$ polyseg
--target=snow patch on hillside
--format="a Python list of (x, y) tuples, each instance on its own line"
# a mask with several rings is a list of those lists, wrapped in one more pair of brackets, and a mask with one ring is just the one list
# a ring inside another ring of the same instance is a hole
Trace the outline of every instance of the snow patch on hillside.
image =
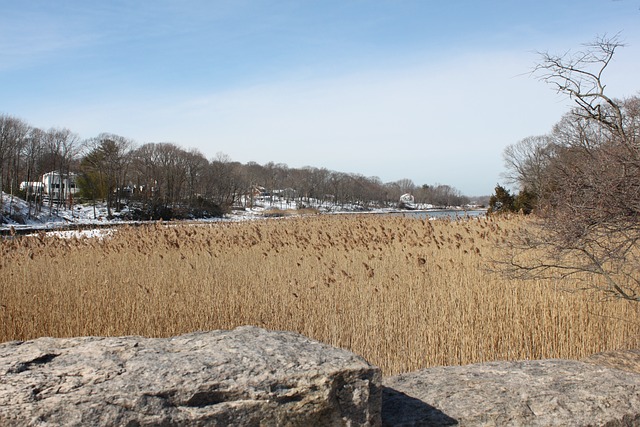
[(80, 225), (84, 224), (91, 225), (97, 225), (108, 224), (119, 220), (107, 220), (107, 210), (104, 204), (94, 206), (92, 205), (75, 205), (70, 209), (63, 206), (42, 206), (38, 212), (34, 203), (29, 203), (17, 197), (2, 192), (2, 202), (0, 206), (0, 229), (6, 229), (12, 227), (17, 230), (22, 228), (35, 229), (49, 229), (58, 228), (73, 224)]
[[(17, 197), (2, 192), (2, 202), (0, 206), (0, 231), (6, 235), (8, 230), (21, 231), (26, 234), (29, 230), (40, 231), (48, 231), (55, 230), (56, 236), (61, 238), (84, 237), (105, 237), (110, 234), (104, 227), (121, 224), (136, 224), (140, 222), (120, 219), (117, 215), (128, 213), (126, 209), (108, 220), (106, 203), (88, 204), (76, 204), (72, 208), (44, 205), (38, 213), (34, 203), (30, 204)], [(233, 210), (223, 218), (211, 218), (194, 220), (200, 223), (260, 220), (296, 215), (362, 213), (373, 214), (390, 214), (397, 213), (421, 215), (428, 219), (464, 216), (466, 211), (460, 208), (444, 210), (435, 209), (430, 205), (419, 205), (418, 210), (410, 211), (388, 208), (365, 210), (360, 206), (338, 206), (325, 203), (315, 205), (311, 203), (299, 210), (295, 203), (289, 204), (283, 204), (280, 200), (259, 200), (250, 207)], [(62, 231), (65, 227), (82, 228), (85, 230)], [(95, 225), (95, 229), (90, 228)]]

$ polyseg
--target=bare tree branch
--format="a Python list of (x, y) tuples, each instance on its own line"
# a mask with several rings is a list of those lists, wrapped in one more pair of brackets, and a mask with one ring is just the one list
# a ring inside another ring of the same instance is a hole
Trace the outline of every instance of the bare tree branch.
[[(545, 144), (533, 144), (526, 140), (505, 149), (505, 161), (513, 179), (521, 183), (538, 182), (537, 226), (525, 232), (513, 247), (511, 258), (500, 262), (503, 271), (521, 277), (554, 277), (560, 279), (571, 277), (585, 283), (585, 288), (598, 290), (608, 296), (640, 303), (640, 96), (619, 100), (606, 95), (603, 76), (618, 48), (623, 47), (618, 34), (610, 38), (600, 37), (580, 51), (554, 55), (545, 52), (540, 54), (540, 61), (532, 71), (538, 78), (575, 101), (577, 106), (555, 125)], [(545, 162), (538, 161), (535, 155), (540, 146), (545, 147)], [(531, 163), (540, 167), (532, 169)]]

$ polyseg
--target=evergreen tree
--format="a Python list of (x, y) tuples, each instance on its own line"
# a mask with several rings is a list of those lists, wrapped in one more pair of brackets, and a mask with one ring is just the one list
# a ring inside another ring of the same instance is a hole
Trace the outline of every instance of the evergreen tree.
[(498, 184), (495, 188), (495, 193), (490, 197), (489, 204), (488, 214), (503, 212), (512, 212), (515, 210), (514, 205), (514, 198), (507, 189)]

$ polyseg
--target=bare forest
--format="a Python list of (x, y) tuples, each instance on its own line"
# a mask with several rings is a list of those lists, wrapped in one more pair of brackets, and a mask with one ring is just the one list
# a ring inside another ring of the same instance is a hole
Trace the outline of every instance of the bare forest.
[[(410, 178), (384, 184), (379, 178), (334, 171), (316, 167), (290, 168), (285, 164), (271, 162), (263, 165), (253, 162), (242, 164), (221, 153), (209, 160), (197, 150), (187, 150), (173, 143), (149, 143), (139, 144), (122, 136), (104, 133), (92, 138), (84, 140), (68, 129), (55, 129), (44, 130), (33, 127), (21, 119), (8, 115), (0, 115), (0, 186), (6, 194), (18, 196), (33, 202), (34, 212), (47, 205), (25, 186), (20, 184), (39, 180), (42, 175), (55, 170), (63, 176), (76, 175), (79, 190), (74, 201), (87, 203), (106, 202), (111, 217), (128, 204), (137, 219), (175, 219), (185, 217), (219, 216), (233, 208), (248, 208), (257, 197), (281, 200), (288, 207), (303, 208), (311, 203), (355, 210), (367, 210), (375, 207), (396, 206), (401, 194), (412, 193), (417, 202), (437, 206), (462, 206), (470, 201), (456, 189), (447, 185), (416, 185)], [(71, 203), (66, 199), (57, 202)]]

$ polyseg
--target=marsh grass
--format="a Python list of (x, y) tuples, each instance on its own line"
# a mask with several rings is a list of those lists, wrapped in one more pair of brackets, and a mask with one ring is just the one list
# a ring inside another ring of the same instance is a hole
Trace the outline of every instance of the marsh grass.
[(598, 294), (574, 289), (572, 282), (510, 280), (492, 272), (492, 259), (502, 257), (505, 246), (528, 222), (521, 218), (496, 220), (428, 221), (386, 216), (332, 215), (238, 223), (163, 225), (123, 227), (109, 239), (59, 239), (43, 235), (0, 242), (0, 341), (29, 339), (41, 336), (127, 335), (168, 336), (199, 330), (228, 329), (247, 324), (278, 330), (293, 330), (323, 342), (352, 350), (383, 369), (385, 376), (437, 365), (465, 364), (484, 361), (549, 358), (580, 358), (600, 351), (639, 346), (640, 305), (618, 300), (602, 300)]

